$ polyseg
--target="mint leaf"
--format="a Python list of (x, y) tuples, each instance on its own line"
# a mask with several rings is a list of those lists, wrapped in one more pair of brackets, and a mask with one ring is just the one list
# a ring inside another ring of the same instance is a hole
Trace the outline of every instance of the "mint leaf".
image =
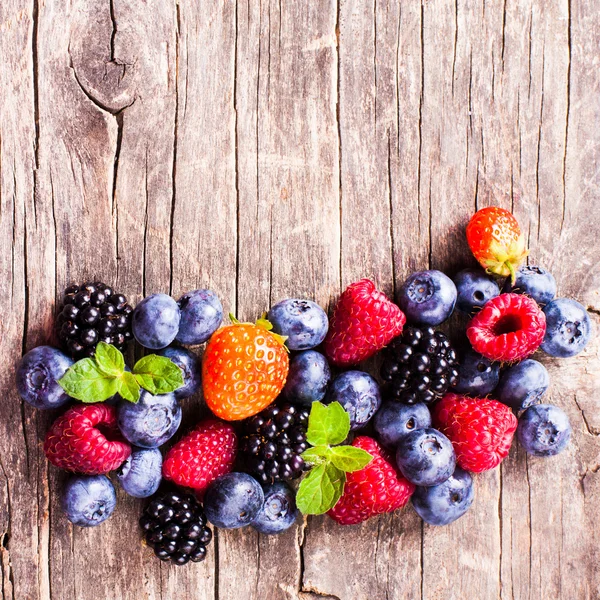
[(298, 509), (304, 514), (311, 514), (316, 515), (325, 513), (335, 505), (341, 496), (343, 492), (345, 481), (345, 473), (330, 463), (315, 466), (302, 481), (299, 486), (296, 501)]
[(173, 392), (184, 384), (183, 374), (181, 369), (166, 357), (151, 354), (144, 357), (137, 362), (133, 369), (133, 374), (139, 385), (154, 395)]
[(329, 449), (329, 458), (332, 464), (339, 469), (347, 473), (361, 470), (369, 464), (373, 458), (366, 450), (352, 446), (338, 446)]
[(310, 447), (301, 454), (301, 456), (305, 462), (315, 465), (319, 465), (328, 460), (331, 449), (327, 446), (319, 446), (315, 447)]
[(114, 346), (103, 342), (99, 342), (95, 351), (95, 361), (99, 369), (106, 375), (114, 377), (118, 377), (124, 372), (125, 364), (123, 353)]
[(319, 402), (312, 402), (311, 411), (309, 417), (306, 439), (312, 446), (333, 445), (342, 443), (346, 438), (350, 430), (350, 416), (338, 402), (334, 402), (326, 406)]
[(118, 381), (118, 394), (124, 399), (134, 403), (138, 402), (140, 394), (140, 387), (134, 375), (130, 372), (124, 371)]
[(68, 395), (85, 403), (101, 402), (113, 396), (117, 391), (118, 386), (116, 378), (108, 376), (100, 370), (94, 359), (86, 358), (77, 362), (68, 369), (64, 375), (58, 382)]

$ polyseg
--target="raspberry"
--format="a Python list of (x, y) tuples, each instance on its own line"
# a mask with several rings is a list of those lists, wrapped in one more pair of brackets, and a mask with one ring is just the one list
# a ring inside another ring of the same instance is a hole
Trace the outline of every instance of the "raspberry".
[(182, 439), (169, 450), (163, 463), (163, 474), (164, 478), (172, 481), (178, 485), (191, 488), (202, 494), (210, 483), (218, 477), (231, 471), (237, 453), (237, 437), (232, 426), (216, 419), (208, 419), (199, 423), (194, 430)]
[(380, 350), (401, 333), (406, 320), (404, 313), (381, 292), (377, 291), (373, 282), (366, 278), (350, 285), (341, 295), (335, 308), (324, 344), (325, 352), (330, 361), (337, 366), (350, 366), (367, 359)]
[(473, 472), (481, 472), (495, 468), (508, 454), (519, 421), (507, 406), (495, 400), (472, 398), (449, 393), (434, 407), (432, 416), (434, 425), (450, 439), (455, 451), (458, 465), (464, 469)]
[(384, 513), (388, 513), (405, 506), (415, 489), (414, 485), (407, 481), (398, 471), (390, 454), (373, 439), (366, 436), (360, 436), (355, 438), (352, 445), (365, 450), (373, 456), (373, 460), (362, 470), (347, 474), (343, 495), (338, 502), (327, 514), (341, 525), (355, 524), (364, 521), (372, 516)]
[(475, 351), (489, 359), (505, 362), (511, 362), (521, 360), (531, 355), (540, 345), (544, 337), (546, 326), (545, 315), (533, 299), (520, 294), (506, 293), (490, 300), (476, 316), (472, 319), (467, 328), (467, 336)]
[(131, 446), (122, 440), (118, 429), (116, 411), (113, 406), (101, 404), (79, 405), (69, 409), (53, 423), (45, 439), (44, 451), (49, 461), (57, 467), (74, 472), (92, 475), (105, 474), (119, 467), (131, 455)]

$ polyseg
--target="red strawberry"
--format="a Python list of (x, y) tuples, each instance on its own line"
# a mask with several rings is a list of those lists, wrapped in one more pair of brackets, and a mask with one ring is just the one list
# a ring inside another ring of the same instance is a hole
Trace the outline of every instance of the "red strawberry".
[(514, 285), (516, 271), (523, 262), (528, 252), (518, 222), (510, 212), (500, 207), (489, 207), (479, 210), (471, 219), (466, 230), (467, 241), (473, 254), (478, 261), (488, 272), (505, 277), (510, 276)]
[(466, 332), (469, 340), (475, 351), (491, 360), (510, 362), (521, 360), (532, 354), (539, 347), (543, 340), (546, 328), (546, 320), (545, 315), (534, 300), (527, 296), (519, 294), (507, 293), (496, 297), (488, 301), (480, 312), (470, 321)]
[(518, 423), (517, 419), (508, 406), (491, 399), (475, 399), (449, 393), (433, 409), (433, 424), (450, 439), (454, 448), (458, 465), (464, 469), (473, 472), (481, 472), (495, 468), (508, 454)]
[(194, 430), (182, 439), (169, 450), (163, 463), (163, 477), (181, 486), (192, 488), (201, 493), (207, 488), (210, 483), (218, 477), (231, 471), (237, 453), (237, 436), (232, 426), (216, 419), (208, 419), (199, 423)]
[(113, 406), (102, 404), (78, 405), (68, 410), (53, 423), (45, 439), (44, 451), (48, 459), (53, 465), (66, 470), (91, 475), (104, 474), (119, 467), (131, 455), (131, 447), (122, 438), (117, 426), (116, 410)]
[(347, 474), (343, 495), (335, 506), (328, 512), (329, 516), (342, 525), (355, 524), (364, 521), (372, 516), (384, 513), (388, 513), (405, 506), (415, 489), (414, 485), (406, 480), (399, 472), (391, 455), (372, 438), (365, 436), (357, 436), (353, 442), (353, 446), (363, 449), (373, 456), (373, 460), (362, 470)]
[(339, 366), (350, 366), (369, 358), (389, 343), (392, 339), (400, 334), (406, 321), (404, 313), (381, 292), (377, 291), (373, 282), (366, 278), (350, 285), (341, 295), (333, 312), (327, 336), (324, 342), (325, 353), (333, 364)]

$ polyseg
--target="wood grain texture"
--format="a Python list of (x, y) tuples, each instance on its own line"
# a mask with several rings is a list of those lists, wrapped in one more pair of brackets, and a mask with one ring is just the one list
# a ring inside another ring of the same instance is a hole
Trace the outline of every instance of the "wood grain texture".
[[(600, 217), (597, 210), (600, 191), (600, 16), (594, 4), (583, 0), (315, 0), (223, 0), (199, 3), (181, 0), (4, 0), (0, 5), (0, 251), (3, 277), (0, 281), (0, 384), (5, 393), (0, 409), (0, 567), (3, 599), (233, 599), (357, 599), (594, 600), (600, 597), (600, 549), (596, 532), (600, 501), (600, 338), (578, 357), (563, 361), (544, 359), (553, 379), (549, 399), (567, 410), (574, 429), (573, 443), (562, 456), (547, 461), (528, 458), (516, 444), (499, 470), (477, 477), (476, 501), (470, 513), (448, 528), (425, 527), (410, 509), (344, 529), (324, 517), (307, 519), (281, 537), (261, 537), (252, 530), (218, 533), (204, 564), (177, 568), (160, 564), (141, 543), (136, 523), (142, 504), (119, 492), (117, 513), (96, 531), (72, 528), (60, 513), (58, 494), (64, 476), (47, 465), (40, 444), (55, 413), (38, 412), (20, 402), (13, 388), (14, 368), (23, 352), (50, 339), (56, 298), (67, 283), (89, 277), (106, 278), (135, 301), (157, 290), (175, 295), (204, 285), (217, 291), (227, 309), (248, 320), (285, 296), (305, 296), (329, 307), (345, 284), (367, 275), (392, 296), (411, 270), (431, 267), (453, 272), (472, 262), (463, 238), (464, 225), (475, 209), (494, 203), (513, 210), (527, 233), (533, 261), (553, 270), (560, 292), (586, 304), (597, 329), (600, 322)], [(200, 396), (185, 403), (185, 422), (191, 425), (205, 410)]]

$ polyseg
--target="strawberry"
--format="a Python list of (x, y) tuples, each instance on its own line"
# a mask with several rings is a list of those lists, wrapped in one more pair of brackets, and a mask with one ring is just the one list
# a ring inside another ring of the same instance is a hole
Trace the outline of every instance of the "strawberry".
[(466, 229), (467, 241), (472, 252), (479, 263), (490, 273), (505, 277), (510, 276), (514, 286), (517, 269), (524, 261), (528, 253), (518, 222), (510, 212), (500, 207), (487, 207), (478, 211), (471, 219)]
[(363, 469), (347, 474), (343, 495), (334, 507), (328, 512), (329, 516), (342, 525), (355, 524), (364, 521), (372, 516), (384, 513), (388, 513), (405, 506), (415, 489), (414, 485), (406, 480), (399, 472), (391, 455), (372, 438), (365, 436), (359, 436), (354, 439), (352, 446), (363, 449), (373, 456), (373, 460)]
[(231, 471), (237, 453), (237, 437), (233, 428), (230, 424), (214, 419), (208, 419), (199, 423), (193, 430), (170, 449), (165, 458), (162, 469), (164, 478), (172, 481), (178, 485), (191, 488), (201, 493), (218, 477)]
[(404, 313), (381, 292), (377, 290), (374, 283), (368, 279), (364, 279), (350, 285), (341, 295), (334, 310), (324, 345), (326, 355), (334, 365), (344, 367), (356, 364), (371, 357), (401, 333), (406, 320)]
[(204, 354), (202, 368), (202, 377), (204, 397), (207, 405), (214, 414), (227, 421), (239, 420), (255, 415), (272, 403), (281, 391), (286, 381), (289, 365), (288, 353), (284, 345), (285, 338), (271, 332), (272, 325), (266, 319), (259, 319), (256, 324), (240, 323), (232, 318), (233, 324), (220, 329), (210, 338)]
[(518, 423), (517, 419), (509, 407), (495, 400), (484, 398), (471, 398), (449, 393), (433, 408), (433, 424), (450, 439), (454, 448), (458, 466), (472, 472), (481, 472), (495, 468), (508, 454)]

